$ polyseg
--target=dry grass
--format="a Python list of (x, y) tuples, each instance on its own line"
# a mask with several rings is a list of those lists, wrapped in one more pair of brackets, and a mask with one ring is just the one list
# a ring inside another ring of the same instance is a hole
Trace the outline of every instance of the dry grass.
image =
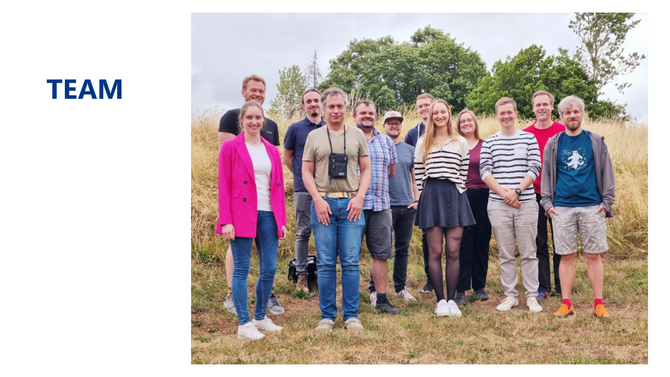
[[(530, 315), (522, 299), (518, 307), (507, 313), (496, 312), (495, 307), (502, 298), (496, 244), (492, 239), (487, 288), (491, 297), (489, 301), (471, 303), (463, 310), (463, 318), (439, 318), (432, 314), (435, 308), (435, 295), (418, 293), (425, 280), (420, 243), (420, 231), (416, 229), (411, 242), (407, 285), (420, 301), (410, 304), (391, 298), (392, 302), (403, 310), (399, 316), (392, 317), (375, 313), (368, 303), (369, 255), (363, 247), (361, 265), (361, 301), (359, 317), (366, 329), (362, 333), (352, 334), (343, 329), (341, 314), (332, 333), (318, 334), (313, 330), (320, 318), (317, 294), (302, 298), (292, 294), (293, 286), (286, 278), (288, 261), (293, 257), (294, 232), (280, 243), (275, 289), (287, 313), (272, 319), (285, 330), (280, 334), (270, 334), (262, 341), (252, 343), (236, 339), (237, 319), (221, 307), (227, 288), (223, 262), (226, 245), (213, 230), (217, 215), (217, 129), (221, 113), (212, 112), (193, 118), (192, 127), (192, 363), (261, 364), (271, 363), (330, 364), (382, 363), (387, 364), (555, 363), (578, 364), (605, 363), (648, 363), (647, 245), (648, 199), (647, 126), (627, 126), (616, 122), (585, 122), (584, 128), (604, 135), (615, 165), (617, 186), (614, 218), (607, 221), (610, 250), (605, 256), (605, 301), (613, 319), (599, 322), (589, 314), (592, 301), (583, 255), (576, 258), (577, 276), (573, 295), (577, 314), (571, 318), (559, 320), (550, 316), (560, 304), (559, 297), (551, 297), (542, 302), (544, 312)], [(295, 230), (291, 172), (285, 170), (289, 233)], [(499, 126), (494, 118), (480, 119), (482, 137), (498, 132)], [(258, 273), (257, 258), (252, 258), (249, 291), (250, 307), (253, 311), (254, 286)], [(404, 132), (419, 121), (417, 116), (405, 118)], [(282, 138), (291, 121), (278, 121)], [(530, 125), (530, 121), (519, 121), (519, 129)], [(354, 125), (350, 115), (346, 124)], [(315, 251), (312, 239), (309, 250)], [(519, 292), (525, 291), (519, 282)]]

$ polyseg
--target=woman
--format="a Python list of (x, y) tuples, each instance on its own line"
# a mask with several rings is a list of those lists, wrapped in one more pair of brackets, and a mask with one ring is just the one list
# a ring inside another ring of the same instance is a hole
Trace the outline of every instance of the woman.
[[(263, 108), (256, 101), (248, 101), (240, 109), (240, 122), (243, 126), (243, 132), (233, 139), (224, 143), (221, 149), (219, 159), (219, 216), (216, 232), (221, 234), (230, 241), (234, 264), (232, 287), (233, 297), (239, 321), (238, 338), (257, 340), (265, 337), (258, 330), (279, 331), (283, 328), (276, 325), (265, 315), (276, 272), (278, 240), (286, 238), (286, 212), (284, 200), (284, 182), (280, 156), (277, 148), (262, 138), (260, 133), (264, 120)], [(252, 244), (256, 237), (259, 257), (260, 275), (256, 287), (256, 301), (253, 322), (250, 322), (247, 300), (247, 281)]]
[[(429, 252), (428, 267), (430, 280), (434, 288), (438, 302), (435, 313), (439, 316), (462, 316), (454, 300), (459, 271), (459, 260), (460, 240), (465, 226), (473, 225), (475, 222), (466, 197), (464, 193), (469, 161), (468, 145), (466, 141), (453, 131), (450, 108), (446, 101), (439, 99), (431, 104), (427, 121), (426, 132), (417, 143), (415, 153), (415, 175), (420, 194), (415, 224), (425, 230)], [(441, 262), (443, 237), (446, 237), (446, 261), (447, 301), (444, 297)]]
[(467, 196), (476, 224), (465, 228), (460, 247), (460, 272), (455, 299), (457, 305), (466, 305), (465, 292), (473, 288), (479, 300), (486, 300), (490, 297), (484, 289), (488, 269), (489, 245), (491, 238), (491, 225), (488, 217), (487, 208), (489, 189), (481, 179), (479, 171), (480, 153), (483, 142), (479, 134), (479, 125), (474, 113), (468, 109), (464, 109), (459, 114), (457, 120), (457, 132), (467, 140), (469, 151), (469, 167), (465, 184)]

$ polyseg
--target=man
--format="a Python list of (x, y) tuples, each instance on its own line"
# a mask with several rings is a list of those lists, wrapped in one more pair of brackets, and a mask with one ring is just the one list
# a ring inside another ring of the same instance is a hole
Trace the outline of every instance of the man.
[(603, 305), (603, 287), (604, 273), (600, 254), (608, 250), (605, 217), (613, 217), (612, 207), (615, 197), (615, 177), (612, 163), (603, 136), (582, 129), (582, 122), (585, 111), (583, 100), (575, 96), (567, 96), (558, 105), (559, 114), (566, 127), (565, 131), (551, 138), (546, 144), (542, 182), (542, 205), (553, 222), (555, 252), (561, 255), (559, 270), (562, 293), (562, 304), (553, 316), (566, 317), (575, 313), (570, 299), (575, 277), (574, 260), (577, 249), (577, 232), (581, 234), (583, 249), (587, 259), (587, 270), (594, 297), (593, 314), (599, 318), (609, 318), (609, 314)]
[[(405, 137), (405, 143), (415, 148), (418, 140), (425, 132), (430, 106), (435, 99), (431, 94), (426, 93), (418, 95), (416, 105), (417, 111), (422, 120), (423, 121), (419, 123), (413, 128), (408, 131)], [(434, 290), (428, 274), (428, 260), (429, 254), (425, 231), (422, 231), (422, 247), (424, 263), (424, 269), (427, 279), (422, 291), (424, 293), (429, 293)]]
[[(565, 126), (561, 123), (555, 122), (551, 119), (551, 115), (554, 105), (554, 96), (548, 92), (539, 90), (534, 93), (531, 100), (532, 109), (536, 116), (536, 122), (523, 130), (532, 133), (535, 137), (538, 143), (541, 160), (543, 162), (543, 154), (545, 146), (548, 140), (555, 135), (565, 130)], [(552, 291), (550, 268), (550, 261), (548, 245), (547, 220), (552, 227), (551, 220), (546, 217), (544, 210), (540, 207), (538, 211), (538, 218), (536, 243), (538, 262), (539, 286), (537, 299), (543, 299), (547, 297), (548, 293)], [(560, 255), (556, 253), (554, 248), (553, 264), (555, 288), (558, 293), (561, 294), (559, 271)], [(541, 193), (541, 181), (542, 169), (540, 173), (533, 183), (533, 188), (536, 196), (536, 200), (539, 205), (542, 198)], [(553, 243), (553, 226), (552, 228), (552, 245)]]
[[(340, 88), (330, 88), (321, 95), (321, 102), (327, 124), (309, 134), (304, 148), (302, 174), (303, 183), (313, 199), (310, 217), (310, 223), (314, 235), (318, 258), (317, 266), (319, 273), (319, 303), (323, 318), (316, 327), (317, 331), (332, 330), (337, 311), (336, 300), (336, 262), (339, 255), (341, 267), (343, 317), (346, 329), (362, 331), (363, 327), (358, 317), (360, 275), (359, 262), (362, 231), (366, 220), (361, 216), (366, 192), (370, 185), (371, 176), (370, 159), (366, 140), (361, 129), (344, 125), (346, 110), (347, 96)], [(360, 168), (360, 180), (358, 174)]]
[(405, 143), (400, 140), (403, 118), (398, 111), (389, 111), (384, 116), (383, 126), (386, 134), (394, 143), (398, 162), (395, 167), (395, 173), (389, 180), (389, 194), (392, 218), (392, 225), (395, 241), (395, 248), (393, 268), (393, 276), (395, 295), (409, 301), (417, 301), (407, 290), (406, 282), (408, 259), (408, 251), (412, 234), (417, 205), (416, 199), (419, 195), (414, 173), (414, 158), (415, 148)]
[[(218, 133), (219, 147), (220, 149), (223, 143), (236, 137), (240, 132), (239, 122), (240, 108), (227, 111), (221, 118)], [(252, 75), (244, 78), (241, 92), (245, 102), (253, 100), (262, 105), (265, 97), (265, 80), (257, 75)], [(229, 245), (226, 256), (226, 272), (228, 287), (229, 287), (227, 296), (224, 302), (224, 307), (233, 314), (237, 314), (236, 313), (231, 291), (233, 270), (234, 266), (232, 252)], [(265, 121), (261, 130), (261, 136), (277, 147), (280, 145), (278, 128), (277, 123), (265, 117)], [(268, 305), (268, 310), (275, 315), (280, 315), (284, 313), (284, 309), (278, 301), (273, 288)]]
[(501, 280), (506, 297), (496, 309), (500, 311), (507, 311), (518, 304), (518, 292), (515, 287), (518, 280), (515, 253), (515, 244), (517, 244), (521, 257), (521, 267), (527, 305), (531, 313), (543, 310), (537, 301), (538, 277), (537, 271), (538, 261), (536, 255), (537, 212), (539, 208), (531, 185), (539, 173), (541, 165), (538, 145), (534, 135), (514, 128), (518, 113), (516, 104), (511, 98), (503, 97), (495, 105), (496, 117), (501, 125), (501, 130), (484, 141), (481, 149), (480, 160), (480, 176), (490, 191), (487, 211), (498, 247), (499, 253)]
[(392, 258), (391, 243), (392, 218), (389, 195), (389, 179), (394, 175), (397, 158), (395, 147), (390, 138), (375, 129), (376, 111), (373, 101), (361, 100), (354, 105), (353, 112), (356, 127), (363, 131), (367, 142), (371, 164), (371, 180), (370, 187), (367, 191), (363, 208), (365, 220), (365, 225), (363, 231), (371, 258), (371, 279), (369, 287), (371, 305), (379, 311), (391, 314), (398, 314), (399, 310), (389, 302), (386, 296), (387, 291), (388, 259)]
[(321, 115), (321, 105), (320, 101), (321, 93), (316, 89), (309, 89), (302, 94), (302, 105), (307, 115), (304, 119), (289, 126), (284, 137), (284, 144), (283, 159), (284, 163), (293, 173), (294, 206), (296, 213), (295, 262), (298, 279), (295, 289), (309, 292), (307, 266), (309, 247), (309, 239), (311, 234), (310, 215), (312, 200), (303, 183), (302, 176), (302, 160), (305, 143), (310, 132), (326, 124)]

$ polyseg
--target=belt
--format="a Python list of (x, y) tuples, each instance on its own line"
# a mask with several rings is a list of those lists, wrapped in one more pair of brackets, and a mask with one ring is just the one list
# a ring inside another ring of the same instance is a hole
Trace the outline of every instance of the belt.
[(341, 192), (319, 192), (320, 196), (324, 197), (333, 198), (350, 198), (354, 197), (357, 193), (357, 191), (343, 191)]

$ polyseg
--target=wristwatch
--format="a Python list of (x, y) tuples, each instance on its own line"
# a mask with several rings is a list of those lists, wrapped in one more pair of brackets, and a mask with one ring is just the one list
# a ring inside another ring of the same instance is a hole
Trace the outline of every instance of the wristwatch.
[(521, 196), (522, 192), (522, 190), (521, 189), (517, 187), (516, 189), (515, 187), (515, 191), (517, 195)]

